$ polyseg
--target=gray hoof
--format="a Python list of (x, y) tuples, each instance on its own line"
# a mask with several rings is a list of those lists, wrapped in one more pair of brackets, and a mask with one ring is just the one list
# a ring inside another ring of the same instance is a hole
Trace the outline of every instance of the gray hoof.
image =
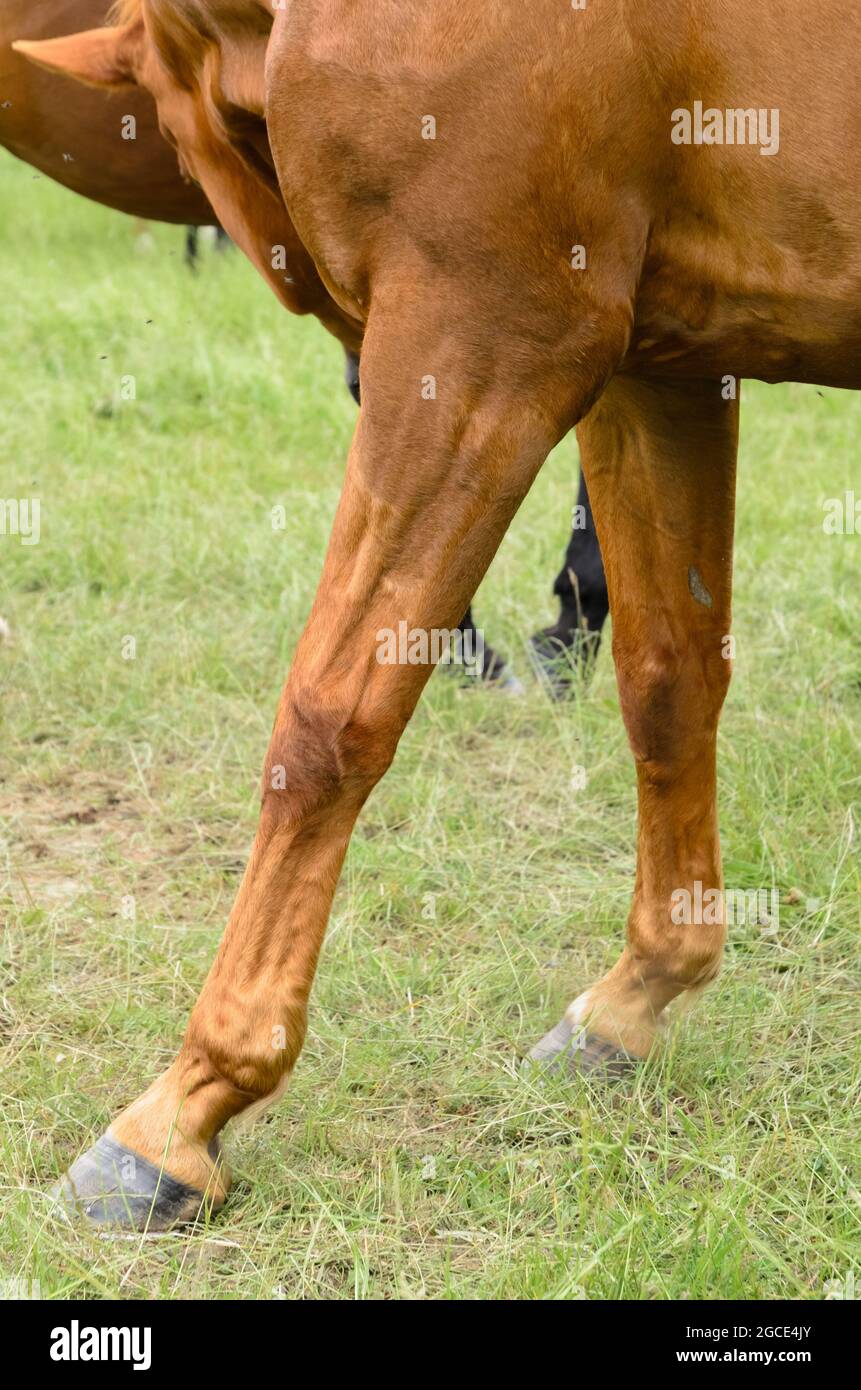
[(564, 637), (557, 635), (558, 629), (546, 629), (533, 635), (526, 646), (527, 654), (535, 675), (549, 697), (555, 702), (563, 702), (572, 698), (585, 683), (593, 667), (600, 640), (600, 634), (574, 628), (565, 633)]
[(206, 1204), (205, 1194), (174, 1178), (142, 1156), (123, 1146), (107, 1134), (76, 1161), (49, 1195), (69, 1217), (85, 1217), (92, 1225), (130, 1230), (164, 1231), (176, 1225), (196, 1221)]
[(526, 692), (523, 682), (506, 667), (502, 675), (491, 682), (496, 689), (508, 696), (518, 698), (524, 696)]
[(542, 1038), (530, 1052), (525, 1066), (531, 1070), (553, 1073), (593, 1074), (602, 1079), (616, 1079), (627, 1075), (635, 1069), (640, 1059), (629, 1054), (614, 1044), (582, 1028), (574, 1028), (564, 1019)]

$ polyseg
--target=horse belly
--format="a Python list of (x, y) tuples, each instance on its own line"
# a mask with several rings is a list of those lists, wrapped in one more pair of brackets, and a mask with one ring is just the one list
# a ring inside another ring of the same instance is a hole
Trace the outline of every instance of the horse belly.
[(827, 220), (810, 222), (810, 244), (802, 249), (746, 223), (717, 236), (690, 225), (651, 241), (637, 295), (634, 331), (625, 369), (684, 375), (753, 377), (772, 382), (791, 380), (861, 390), (861, 248), (831, 240)]

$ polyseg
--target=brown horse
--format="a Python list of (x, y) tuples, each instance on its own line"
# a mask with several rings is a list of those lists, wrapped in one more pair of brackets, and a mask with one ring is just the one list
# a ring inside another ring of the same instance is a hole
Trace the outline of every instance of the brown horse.
[[(162, 123), (226, 227), (289, 307), (305, 307), (325, 284), (333, 331), (361, 347), (362, 408), (319, 591), (285, 686), (264, 768), (260, 826), (227, 931), (174, 1063), (71, 1170), (64, 1191), (95, 1220), (162, 1226), (224, 1201), (229, 1180), (216, 1139), (227, 1120), (279, 1094), (303, 1045), (308, 997), (336, 883), (357, 813), (389, 763), (432, 667), (380, 658), (383, 639), (401, 626), (427, 635), (456, 623), (549, 450), (576, 425), (609, 580), (619, 694), (638, 774), (638, 866), (626, 946), (615, 968), (583, 992), (534, 1054), (541, 1062), (612, 1071), (650, 1054), (668, 1003), (699, 990), (718, 974), (725, 932), (722, 908), (691, 921), (673, 910), (679, 894), (723, 890), (716, 807), (716, 729), (727, 686), (739, 378), (804, 381), (861, 389), (861, 173), (852, 153), (861, 15), (854, 0), (820, 0), (815, 14), (776, 0), (656, 0), (646, 9), (598, 0), (579, 10), (555, 0), (436, 0), (313, 0), (274, 8), (264, 0), (130, 0), (117, 28), (24, 49), (41, 63), (108, 86), (137, 81), (155, 95)], [(274, 252), (286, 246), (289, 285)]]
[(147, 92), (132, 88), (119, 95), (46, 74), (11, 49), (13, 39), (40, 40), (104, 22), (109, 0), (0, 0), (0, 145), (61, 184), (93, 200), (135, 216), (172, 223), (206, 225), (215, 219), (202, 190), (179, 176), (176, 157), (159, 132), (155, 105)]

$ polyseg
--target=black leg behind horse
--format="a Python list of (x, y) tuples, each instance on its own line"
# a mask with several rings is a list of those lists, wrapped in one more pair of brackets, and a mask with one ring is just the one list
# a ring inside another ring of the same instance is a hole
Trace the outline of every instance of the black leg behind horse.
[(522, 684), (508, 667), (503, 657), (487, 643), (482, 634), (476, 629), (470, 605), (458, 627), (464, 651), (473, 655), (477, 665), (480, 661), (480, 678), (511, 694), (523, 694)]
[(585, 479), (581, 471), (574, 523), (563, 566), (554, 584), (554, 593), (560, 600), (560, 614), (557, 623), (535, 634), (531, 640), (531, 654), (537, 670), (556, 699), (568, 696), (578, 669), (586, 675), (597, 654), (603, 627), (609, 611), (609, 602), (602, 558)]
[(185, 252), (184, 256), (185, 262), (190, 270), (196, 271), (199, 257), (199, 229), (195, 226), (187, 226), (185, 234)]
[[(200, 228), (196, 226), (187, 226), (185, 237), (185, 262), (190, 270), (196, 271), (198, 267), (200, 248)], [(216, 224), (215, 231), (214, 250), (220, 253), (230, 248), (232, 243), (227, 233), (220, 225)]]
[(357, 406), (361, 405), (359, 378), (359, 366), (360, 360), (358, 355), (347, 351), (345, 357), (345, 381), (349, 391)]

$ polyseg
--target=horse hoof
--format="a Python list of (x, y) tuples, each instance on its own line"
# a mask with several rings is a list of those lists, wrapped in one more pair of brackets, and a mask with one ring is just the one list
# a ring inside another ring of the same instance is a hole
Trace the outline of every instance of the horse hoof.
[(525, 1068), (553, 1074), (590, 1074), (601, 1080), (619, 1079), (630, 1074), (642, 1059), (628, 1053), (615, 1044), (580, 1027), (574, 1027), (565, 1018), (543, 1038), (529, 1053)]
[(586, 632), (576, 628), (569, 630), (560, 627), (544, 629), (534, 634), (527, 645), (529, 659), (538, 680), (553, 701), (562, 702), (572, 697), (581, 679), (589, 676), (598, 651), (599, 634)]
[(475, 689), (478, 685), (489, 688), (511, 697), (519, 697), (525, 695), (525, 687), (521, 681), (511, 670), (503, 659), (491, 647), (485, 647), (483, 664), (480, 670), (476, 668), (467, 668), (457, 663), (447, 664), (444, 669), (455, 675), (462, 687)]
[(216, 1204), (208, 1195), (176, 1179), (164, 1170), (105, 1134), (75, 1162), (49, 1195), (66, 1216), (84, 1218), (94, 1226), (140, 1231), (164, 1231), (178, 1225), (193, 1222)]
[(509, 697), (519, 698), (525, 695), (525, 686), (517, 676), (506, 667), (503, 667), (499, 675), (494, 675), (486, 682), (494, 688)]
[(525, 688), (523, 684), (510, 668), (502, 656), (486, 643), (482, 655), (482, 668), (481, 679), (483, 684), (509, 696), (519, 697), (525, 694)]
[(575, 684), (576, 669), (570, 646), (541, 632), (536, 634), (530, 638), (527, 648), (529, 659), (538, 681), (552, 700), (556, 702), (563, 702), (572, 696)]

